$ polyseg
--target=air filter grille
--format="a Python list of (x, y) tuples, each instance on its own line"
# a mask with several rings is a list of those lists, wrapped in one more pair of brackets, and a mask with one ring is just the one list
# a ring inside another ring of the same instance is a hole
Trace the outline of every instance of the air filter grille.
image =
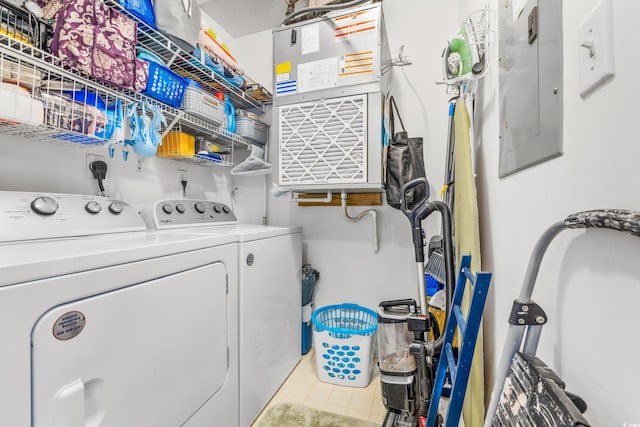
[(351, 184), (366, 183), (367, 176), (366, 111), (366, 95), (345, 97), (283, 106), (279, 109), (280, 171), (280, 185), (319, 184)]

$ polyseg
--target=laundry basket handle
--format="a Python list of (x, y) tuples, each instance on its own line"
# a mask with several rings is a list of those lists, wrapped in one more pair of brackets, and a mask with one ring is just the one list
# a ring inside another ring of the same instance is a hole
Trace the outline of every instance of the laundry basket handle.
[(351, 303), (342, 303), (340, 306), (341, 309), (344, 309), (357, 311), (362, 310), (363, 307), (357, 304)]
[(603, 209), (601, 210), (593, 210), (576, 213), (569, 216), (564, 220), (566, 227), (575, 229), (584, 228), (606, 228), (626, 232), (636, 236), (640, 237), (640, 212), (627, 210), (609, 209)]

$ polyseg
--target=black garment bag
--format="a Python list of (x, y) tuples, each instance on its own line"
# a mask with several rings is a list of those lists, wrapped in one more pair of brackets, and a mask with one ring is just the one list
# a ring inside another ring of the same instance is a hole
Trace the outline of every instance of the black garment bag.
[[(395, 101), (392, 96), (389, 101), (390, 103), (390, 118), (392, 139), (388, 147), (387, 156), (386, 181), (386, 195), (387, 203), (394, 208), (400, 209), (400, 200), (402, 196), (401, 190), (404, 184), (417, 178), (426, 178), (423, 156), (423, 141), (422, 137), (409, 137), (406, 131)], [(410, 190), (406, 196), (407, 207), (411, 209), (415, 203), (425, 198), (425, 192), (428, 191), (424, 186), (419, 186)], [(402, 132), (395, 133), (394, 114), (394, 108), (402, 129)]]

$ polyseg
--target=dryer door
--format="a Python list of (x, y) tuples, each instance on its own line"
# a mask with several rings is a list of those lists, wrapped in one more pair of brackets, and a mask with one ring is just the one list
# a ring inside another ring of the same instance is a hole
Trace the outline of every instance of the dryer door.
[[(228, 368), (228, 332), (226, 269), (222, 263), (214, 263), (125, 288), (58, 306), (45, 313), (37, 322), (32, 333), (32, 379), (34, 427), (84, 427), (89, 426), (112, 427), (175, 427), (181, 425), (224, 385)], [(118, 270), (105, 270), (103, 274), (113, 274), (113, 281), (118, 279)]]

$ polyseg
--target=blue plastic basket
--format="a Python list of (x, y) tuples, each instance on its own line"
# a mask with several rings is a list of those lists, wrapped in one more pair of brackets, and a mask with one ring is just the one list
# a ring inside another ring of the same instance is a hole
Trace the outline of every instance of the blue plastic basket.
[(333, 338), (349, 338), (353, 335), (357, 335), (370, 336), (374, 334), (377, 328), (377, 315), (375, 311), (355, 304), (346, 304), (326, 306), (319, 309), (314, 312), (312, 318), (315, 331), (328, 331)]
[(168, 68), (154, 62), (149, 61), (149, 76), (146, 88), (142, 93), (157, 100), (165, 103), (175, 108), (180, 108), (187, 85), (186, 80)]
[(369, 383), (371, 371), (372, 343), (372, 337), (377, 329), (377, 315), (374, 311), (355, 304), (343, 304), (323, 307), (315, 311), (312, 316), (313, 330), (313, 335), (316, 351), (316, 364), (318, 376), (320, 380), (328, 383), (356, 387), (366, 387)]
[(138, 18), (147, 24), (155, 29), (157, 29), (155, 21), (155, 16), (153, 8), (152, 0), (120, 0), (120, 4), (126, 9)]

